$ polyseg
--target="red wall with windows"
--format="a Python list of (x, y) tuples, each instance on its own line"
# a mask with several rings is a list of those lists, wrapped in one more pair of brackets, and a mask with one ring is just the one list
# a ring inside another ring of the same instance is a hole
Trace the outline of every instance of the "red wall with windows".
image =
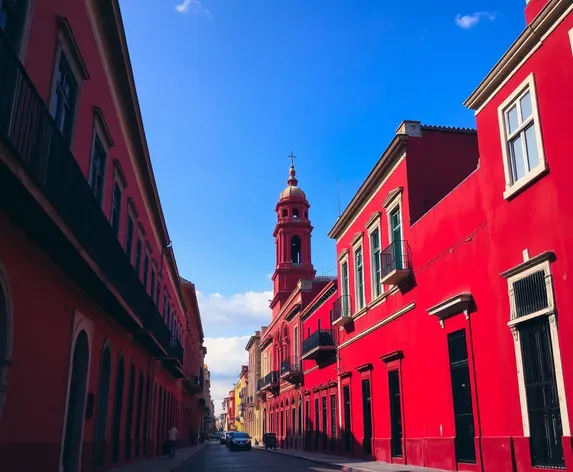
[[(89, 333), (89, 374), (87, 382), (88, 406), (90, 394), (95, 396), (92, 416), (88, 414), (83, 425), (82, 470), (95, 470), (94, 444), (102, 355), (107, 345), (111, 351), (111, 368), (104, 459), (100, 469), (156, 454), (170, 426), (176, 424), (185, 433), (200, 414), (194, 398), (184, 395), (179, 382), (114, 321), (113, 314), (107, 313), (83, 291), (30, 239), (0, 210), (0, 277), (6, 279), (13, 312), (12, 366), (9, 372), (9, 385), (0, 423), (0, 455), (4, 470), (58, 470), (66, 415), (68, 377), (77, 313), (81, 314), (93, 328)], [(29, 30), (21, 57), (35, 87), (47, 105), (51, 103), (60, 28), (57, 18), (61, 16), (67, 20), (90, 77), (80, 82), (74, 128), (72, 151), (87, 179), (89, 173), (94, 125), (94, 107), (100, 108), (114, 143), (107, 158), (102, 210), (110, 218), (115, 159), (120, 164), (126, 183), (122, 196), (119, 242), (124, 246), (128, 198), (133, 200), (143, 232), (143, 242), (150, 245), (152, 258), (158, 270), (163, 267), (163, 286), (159, 302), (163, 314), (163, 292), (169, 293), (170, 310), (184, 332), (188, 318), (192, 329), (180, 338), (185, 350), (185, 365), (197, 373), (202, 364), (200, 351), (203, 337), (198, 307), (189, 307), (188, 314), (179, 287), (180, 282), (171, 250), (163, 251), (161, 239), (164, 231), (151, 216), (154, 211), (161, 214), (149, 191), (145, 196), (136, 175), (136, 160), (141, 173), (145, 156), (132, 154), (134, 147), (129, 145), (120, 120), (121, 111), (115, 104), (104, 69), (86, 8), (86, 2), (56, 1), (47, 2), (34, 0), (29, 21)], [(125, 368), (118, 459), (112, 459), (114, 404), (117, 390), (116, 377), (120, 357), (124, 358)], [(138, 413), (139, 378), (144, 377), (144, 397), (149, 378), (150, 412), (147, 416), (149, 432), (144, 452), (144, 408)], [(130, 365), (135, 369), (134, 398), (130, 400)], [(133, 406), (130, 441), (126, 433), (130, 402)], [(182, 443), (188, 443), (189, 437), (182, 435)], [(158, 405), (161, 394), (165, 407)], [(139, 439), (136, 433), (139, 418)], [(183, 401), (188, 411), (183, 411)]]
[[(573, 469), (573, 456), (568, 425), (571, 415), (565, 414), (572, 387), (571, 346), (566, 342), (573, 329), (569, 315), (572, 301), (568, 273), (573, 261), (571, 257), (572, 233), (569, 229), (571, 190), (567, 180), (571, 165), (567, 157), (568, 135), (562, 131), (563, 111), (572, 108), (573, 54), (568, 32), (573, 28), (573, 16), (569, 13), (519, 69), (496, 91), (492, 98), (477, 114), (480, 165), (475, 167), (475, 135), (458, 133), (467, 143), (449, 141), (452, 131), (444, 131), (442, 144), (435, 148), (434, 163), (441, 159), (440, 147), (467, 164), (458, 175), (459, 184), (418, 219), (412, 217), (414, 189), (425, 171), (419, 150), (425, 147), (426, 131), (423, 138), (408, 137), (405, 162), (400, 163), (371, 201), (359, 210), (357, 218), (337, 241), (337, 254), (350, 249), (350, 293), (354, 299), (355, 276), (353, 272), (351, 242), (359, 231), (364, 231), (365, 295), (369, 307), (339, 333), (341, 383), (348, 382), (351, 387), (353, 454), (363, 455), (363, 420), (360, 388), (361, 368), (371, 362), (374, 452), (378, 460), (441, 468), (446, 470), (533, 471), (530, 441), (524, 434), (514, 336), (507, 323), (512, 319), (507, 277), (502, 273), (548, 251), (555, 253), (555, 259), (550, 259), (551, 283), (558, 319), (559, 344), (565, 396), (560, 399), (564, 435), (562, 442), (566, 470)], [(504, 199), (505, 182), (498, 108), (523, 82), (533, 72), (543, 149), (549, 170), (509, 199)], [(411, 250), (412, 284), (372, 301), (368, 234), (365, 225), (376, 211), (381, 211), (382, 247), (388, 245), (388, 223), (382, 204), (389, 192), (403, 186), (402, 200), (403, 232)], [(457, 463), (454, 439), (456, 432), (448, 335), (465, 329), (476, 457), (474, 464)], [(402, 402), (403, 440), (403, 457), (392, 457), (390, 442), (391, 428), (388, 370), (399, 370)], [(467, 317), (460, 311), (445, 320), (443, 329), (436, 316), (429, 316), (428, 310), (444, 300), (462, 293), (471, 293), (474, 301)], [(441, 170), (448, 173), (447, 159)]]

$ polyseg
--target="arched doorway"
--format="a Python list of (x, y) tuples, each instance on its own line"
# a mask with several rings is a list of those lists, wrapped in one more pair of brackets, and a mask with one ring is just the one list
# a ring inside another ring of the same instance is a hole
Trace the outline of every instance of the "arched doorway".
[(122, 409), (124, 386), (125, 369), (123, 357), (120, 357), (117, 370), (115, 392), (114, 413), (112, 431), (112, 458), (113, 462), (119, 462), (120, 446), (120, 435), (122, 415)]
[(87, 333), (82, 329), (77, 336), (73, 353), (73, 357), (69, 385), (67, 412), (62, 463), (64, 472), (75, 472), (80, 470), (80, 454), (82, 443), (88, 374), (89, 360), (89, 343)]
[(105, 346), (102, 357), (99, 380), (95, 429), (95, 449), (94, 453), (95, 465), (105, 465), (105, 454), (106, 450), (105, 446), (107, 426), (107, 422), (109, 407), (109, 401), (111, 381), (111, 354), (109, 346)]
[(140, 369), (139, 376), (137, 400), (136, 425), (136, 440), (135, 455), (137, 458), (140, 454), (141, 448), (141, 429), (142, 415), (144, 388), (144, 384), (143, 371)]
[(136, 380), (135, 368), (132, 363), (130, 367), (129, 388), (128, 392), (127, 417), (127, 422), (125, 432), (125, 457), (128, 461), (131, 457), (132, 433), (133, 416), (134, 404), (135, 384)]
[(11, 353), (11, 308), (9, 291), (1, 270), (0, 271), (0, 421), (2, 417), (2, 408), (4, 403), (8, 381), (8, 371), (10, 363)]

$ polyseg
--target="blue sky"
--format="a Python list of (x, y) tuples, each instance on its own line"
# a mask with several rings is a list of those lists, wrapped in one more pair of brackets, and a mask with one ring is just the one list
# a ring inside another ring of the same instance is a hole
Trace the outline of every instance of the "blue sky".
[(341, 206), (345, 207), (384, 150), (402, 119), (419, 120), (426, 124), (475, 127), (474, 115), (461, 104), (524, 28), (524, 0), (483, 1), (413, 0), (407, 3), (382, 0), (121, 0), (123, 18), (156, 179), (181, 274), (197, 283), (209, 351), (208, 361), (222, 389), (229, 389), (244, 358), (244, 339), (270, 316), (266, 306), (271, 287), (269, 276), (274, 267), (274, 208), (280, 192), (286, 184), (291, 149), (296, 155), (297, 176), (311, 203), (310, 215), (313, 225), (313, 262), (319, 274), (335, 275), (335, 245), (326, 235), (337, 217), (336, 178), (339, 182)]

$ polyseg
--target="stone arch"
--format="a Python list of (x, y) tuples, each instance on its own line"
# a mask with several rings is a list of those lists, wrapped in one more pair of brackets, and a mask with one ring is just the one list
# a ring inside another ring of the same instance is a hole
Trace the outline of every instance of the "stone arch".
[(125, 363), (123, 355), (121, 353), (118, 360), (118, 365), (116, 374), (114, 406), (112, 432), (112, 458), (113, 462), (119, 462), (121, 435), (121, 427), (123, 412), (123, 400), (125, 377)]
[(83, 320), (76, 318), (72, 347), (72, 357), (68, 377), (68, 386), (65, 427), (61, 460), (61, 471), (66, 472), (76, 472), (80, 470), (80, 463), (83, 438), (84, 423), (89, 374), (90, 354), (90, 338), (85, 329)]
[(13, 317), (11, 297), (11, 293), (7, 278), (5, 276), (6, 272), (0, 262), (0, 421), (2, 417), (2, 410), (6, 395), (8, 383), (8, 371), (11, 363), (13, 327)]
[(94, 464), (102, 467), (105, 463), (106, 451), (105, 447), (107, 435), (107, 429), (109, 409), (109, 400), (111, 392), (112, 364), (111, 343), (109, 339), (104, 342), (101, 356), (97, 400), (94, 439)]

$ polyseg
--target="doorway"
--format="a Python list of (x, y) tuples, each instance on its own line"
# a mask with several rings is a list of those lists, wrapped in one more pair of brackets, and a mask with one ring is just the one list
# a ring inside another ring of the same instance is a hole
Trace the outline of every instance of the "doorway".
[(105, 446), (109, 405), (109, 398), (111, 382), (111, 355), (109, 347), (105, 346), (101, 362), (97, 404), (95, 432), (95, 445), (94, 458), (95, 465), (101, 466), (105, 464), (105, 454), (106, 450)]
[(80, 470), (80, 459), (82, 443), (88, 377), (89, 357), (89, 343), (87, 333), (83, 329), (77, 336), (74, 350), (69, 385), (67, 412), (62, 463), (64, 472), (76, 472)]

